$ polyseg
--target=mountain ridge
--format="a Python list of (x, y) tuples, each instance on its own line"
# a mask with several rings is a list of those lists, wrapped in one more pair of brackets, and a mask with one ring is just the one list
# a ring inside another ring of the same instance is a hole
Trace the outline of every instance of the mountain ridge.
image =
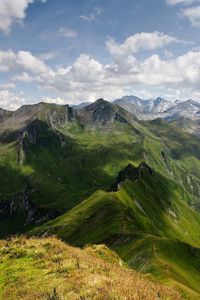
[[(174, 121), (168, 122), (162, 119), (147, 121), (140, 120), (134, 115), (114, 103), (100, 99), (95, 102), (77, 110), (67, 105), (62, 106), (43, 103), (33, 106), (24, 106), (3, 121), (0, 130), (0, 237), (4, 238), (14, 234), (56, 234), (69, 243), (81, 246), (90, 243), (105, 243), (133, 268), (144, 273), (150, 273), (156, 278), (180, 289), (187, 295), (192, 295), (191, 299), (198, 299), (200, 293), (199, 286), (200, 275), (197, 267), (200, 263), (197, 256), (194, 263), (189, 261), (194, 253), (199, 253), (200, 212), (200, 140), (195, 136), (185, 132)], [(156, 108), (163, 100), (159, 98), (156, 101)], [(177, 250), (181, 257), (176, 258)]]

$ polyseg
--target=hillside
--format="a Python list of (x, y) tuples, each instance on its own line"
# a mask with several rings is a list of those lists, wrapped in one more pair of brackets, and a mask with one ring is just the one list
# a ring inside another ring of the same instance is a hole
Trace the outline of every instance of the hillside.
[(100, 99), (95, 103), (77, 111), (67, 106), (60, 106), (41, 103), (34, 106), (26, 106), (19, 109), (10, 117), (2, 123), (0, 137), (0, 214), (1, 218), (0, 235), (5, 236), (11, 233), (26, 232), (29, 228), (54, 218), (71, 209), (87, 197), (99, 189), (106, 191), (115, 182), (118, 172), (130, 163), (137, 164), (143, 161), (167, 178), (176, 182), (184, 188), (190, 195), (189, 199), (190, 205), (199, 210), (200, 184), (200, 158), (199, 154), (200, 140), (163, 121), (141, 122), (134, 116), (119, 107)]
[[(164, 282), (180, 288), (193, 299), (197, 299), (200, 295), (200, 291), (198, 283), (200, 279), (199, 265), (200, 243), (199, 239), (200, 229), (200, 214), (189, 207), (188, 203), (189, 197), (187, 193), (172, 181), (167, 180), (144, 163), (137, 168), (130, 165), (119, 174), (117, 182), (112, 188), (115, 191), (109, 192), (97, 191), (91, 196), (76, 207), (62, 216), (34, 230), (31, 234), (55, 234), (70, 243), (81, 246), (90, 243), (105, 243), (114, 250), (133, 268), (146, 273), (151, 273), (159, 279)], [(192, 253), (195, 253), (196, 260), (192, 264), (190, 260)]]
[[(161, 119), (150, 121), (140, 121), (136, 116), (117, 105), (99, 98), (96, 102), (77, 109), (65, 105), (61, 106), (42, 103), (32, 106), (24, 106), (7, 116), (2, 122), (0, 133), (0, 237), (5, 238), (13, 234), (44, 235), (57, 235), (68, 243), (78, 246), (103, 243), (116, 252), (131, 268), (154, 276), (157, 280), (179, 289), (190, 299), (199, 299), (200, 291), (199, 286), (200, 274), (199, 270), (200, 198), (200, 140), (177, 127), (175, 122), (168, 123)], [(191, 257), (195, 258), (191, 263)]]
[(101, 300), (110, 299), (122, 300), (143, 299), (155, 300), (159, 298), (167, 300), (175, 300), (182, 299), (181, 295), (176, 291), (160, 284), (154, 283), (147, 277), (142, 276), (131, 270), (126, 268), (118, 256), (103, 245), (92, 246), (81, 249), (75, 248), (67, 245), (55, 238), (33, 239), (26, 239), (24, 236), (19, 238), (14, 238), (8, 241), (4, 240), (0, 240), (0, 258), (1, 262), (0, 269), (0, 299), (13, 300), (19, 300), (48, 299), (55, 300), (68, 299), (72, 300), (93, 299), (97, 299)]

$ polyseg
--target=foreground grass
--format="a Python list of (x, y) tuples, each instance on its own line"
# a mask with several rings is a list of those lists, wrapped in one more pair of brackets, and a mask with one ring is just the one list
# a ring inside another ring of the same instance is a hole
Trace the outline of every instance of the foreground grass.
[(19, 237), (8, 240), (0, 240), (0, 299), (5, 300), (22, 300), (43, 299), (47, 300), (72, 299), (100, 299), (104, 300), (109, 299), (134, 299), (169, 299), (182, 299), (180, 294), (175, 290), (153, 282), (147, 278), (125, 267), (119, 257), (111, 251), (105, 245), (92, 246), (81, 249), (69, 246), (54, 237), (39, 239), (34, 238), (28, 239), (24, 237)]

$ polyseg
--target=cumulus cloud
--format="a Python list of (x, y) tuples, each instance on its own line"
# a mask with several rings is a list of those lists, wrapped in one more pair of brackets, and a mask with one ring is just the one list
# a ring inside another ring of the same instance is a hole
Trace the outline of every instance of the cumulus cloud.
[(18, 81), (26, 83), (29, 83), (34, 81), (34, 77), (31, 77), (28, 73), (24, 72), (23, 73), (19, 75), (13, 76), (12, 80), (14, 81)]
[(0, 90), (0, 107), (6, 109), (11, 110), (15, 110), (19, 107), (25, 104), (26, 103), (26, 99), (24, 97), (22, 93), (18, 94), (13, 93), (8, 90)]
[[(5, 33), (9, 33), (10, 30), (13, 23), (17, 22), (21, 22), (26, 16), (26, 11), (29, 5), (30, 4), (34, 2), (34, 0), (1, 0), (0, 3), (0, 31), (2, 31)], [(46, 2), (45, 0), (41, 0), (41, 2), (45, 3)]]
[(13, 71), (20, 70), (24, 70), (24, 71), (39, 75), (40, 74), (46, 74), (50, 73), (53, 74), (53, 71), (41, 60), (31, 54), (30, 52), (26, 51), (20, 51), (16, 53), (10, 50), (8, 51), (1, 51), (0, 49), (0, 71), (3, 72)]
[(15, 88), (15, 84), (11, 82), (6, 82), (8, 83), (1, 83), (0, 86), (0, 90), (7, 90), (14, 89)]
[(59, 91), (68, 96), (67, 98), (75, 101), (87, 100), (92, 101), (99, 97), (104, 97), (108, 99), (111, 99), (127, 93), (127, 92), (137, 88), (144, 89), (150, 89), (154, 88), (158, 90), (162, 88), (174, 90), (174, 95), (178, 94), (175, 90), (186, 89), (191, 92), (199, 89), (200, 67), (200, 52), (192, 52), (192, 51), (173, 59), (163, 60), (157, 55), (153, 55), (140, 62), (134, 56), (121, 57), (107, 65), (101, 63), (88, 55), (82, 54), (75, 62), (72, 66), (58, 70), (53, 77), (49, 77), (48, 81), (46, 81), (40, 76), (40, 85), (50, 90)]
[(181, 15), (185, 17), (190, 21), (193, 26), (200, 26), (200, 6), (196, 6), (198, 7), (192, 7), (184, 9), (181, 11)]
[(113, 55), (128, 55), (143, 50), (154, 50), (168, 45), (174, 42), (178, 42), (179, 41), (175, 38), (166, 34), (158, 32), (148, 33), (142, 32), (128, 37), (124, 42), (120, 44), (116, 42), (113, 38), (109, 38), (106, 44), (107, 48), (108, 51)]
[(72, 105), (73, 105), (73, 101), (68, 98), (69, 99), (58, 97), (50, 97), (46, 96), (42, 98), (42, 102), (44, 102), (52, 104), (65, 105), (65, 104)]
[(40, 53), (42, 54), (38, 55), (38, 59), (45, 61), (48, 61), (54, 59), (57, 55), (57, 53), (55, 52), (49, 51), (51, 52)]
[[(167, 0), (167, 3), (172, 6), (173, 5), (179, 4), (181, 5), (188, 6), (181, 9), (179, 9), (178, 14), (180, 17), (184, 17), (189, 20), (192, 26), (200, 26), (200, 4), (199, 6), (200, 0)], [(190, 5), (193, 4), (193, 6)]]
[(167, 3), (170, 5), (174, 5), (181, 4), (188, 5), (195, 2), (197, 0), (167, 0)]
[[(117, 50), (113, 52), (109, 63), (105, 64), (95, 58), (85, 54), (79, 55), (73, 64), (66, 66), (53, 68), (48, 66), (46, 62), (34, 56), (29, 52), (21, 51), (17, 52), (9, 51), (8, 52), (0, 51), (0, 72), (12, 72), (12, 82), (16, 83), (19, 81), (31, 84), (48, 95), (47, 101), (51, 103), (54, 102), (61, 104), (66, 103), (75, 103), (83, 101), (92, 101), (100, 97), (103, 97), (109, 100), (120, 97), (125, 94), (135, 93), (139, 95), (159, 95), (163, 96), (170, 95), (171, 98), (182, 97), (190, 97), (200, 95), (200, 87), (199, 83), (200, 73), (200, 50), (190, 51), (181, 56), (175, 57), (164, 48), (163, 52), (167, 58), (162, 58), (158, 55), (151, 55), (143, 59), (138, 60), (134, 53), (144, 49), (150, 50), (165, 44), (172, 42), (174, 38), (160, 33), (147, 34), (149, 41), (149, 36), (154, 37), (155, 44), (150, 43), (146, 43), (137, 38), (139, 45), (129, 47), (121, 48), (119, 44), (120, 51)], [(14, 101), (14, 95), (11, 93), (10, 101)], [(51, 97), (51, 93), (57, 97)], [(18, 103), (21, 103), (18, 96)], [(121, 54), (127, 53), (126, 56)]]

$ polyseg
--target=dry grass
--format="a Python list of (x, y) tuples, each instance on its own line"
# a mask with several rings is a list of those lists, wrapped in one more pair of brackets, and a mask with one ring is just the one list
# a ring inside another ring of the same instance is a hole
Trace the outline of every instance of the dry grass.
[(182, 299), (179, 292), (159, 284), (155, 283), (124, 266), (118, 256), (103, 245), (96, 246), (92, 246), (81, 249), (69, 246), (54, 237), (38, 239), (34, 238), (28, 239), (24, 237), (17, 237), (6, 241), (0, 241), (0, 299), (5, 300), (37, 300), (41, 299), (50, 300), (83, 300), (87, 299), (108, 300), (112, 299), (121, 300), (155, 300), (159, 299), (174, 300)]

